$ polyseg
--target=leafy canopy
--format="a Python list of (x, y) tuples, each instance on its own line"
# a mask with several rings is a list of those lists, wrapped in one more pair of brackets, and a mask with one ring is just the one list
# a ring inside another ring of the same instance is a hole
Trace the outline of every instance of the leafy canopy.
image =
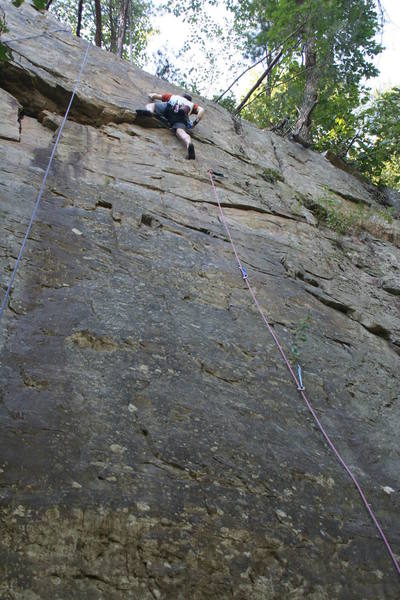
[(292, 45), (286, 48), (284, 57), (275, 76), (275, 83), (284, 78), (288, 83), (280, 93), (290, 94), (291, 99), (285, 112), (295, 104), (299, 105), (306, 78), (304, 55), (306, 43), (311, 44), (316, 57), (316, 68), (319, 72), (319, 95), (332, 94), (335, 87), (340, 85), (346, 92), (349, 87), (359, 84), (362, 78), (368, 79), (379, 74), (376, 68), (369, 60), (382, 50), (375, 38), (379, 23), (374, 0), (293, 0), (247, 0), (243, 1), (227, 0), (228, 5), (235, 15), (237, 29), (245, 39), (246, 51), (251, 58), (256, 59), (267, 54), (292, 32), (298, 31)]
[[(153, 9), (151, 0), (129, 0), (129, 8), (132, 12), (132, 30), (130, 30), (128, 18), (123, 45), (123, 58), (128, 58), (130, 43), (132, 39), (132, 54), (136, 63), (142, 65), (147, 58), (146, 51), (150, 35), (153, 31), (151, 17)], [(116, 52), (118, 31), (120, 24), (120, 16), (123, 0), (102, 0), (101, 4), (102, 24), (102, 44), (105, 49), (111, 52)], [(66, 23), (71, 27), (72, 31), (76, 31), (78, 17), (77, 0), (54, 0), (50, 7), (50, 11), (54, 13), (60, 20)], [(81, 26), (82, 36), (91, 41), (95, 41), (96, 22), (95, 0), (84, 0), (82, 10), (82, 22)]]
[[(8, 47), (0, 42), (0, 62), (2, 62), (7, 61), (11, 59), (11, 53)], [(0, 37), (5, 33), (9, 31), (6, 25), (4, 17), (0, 15)]]
[(377, 184), (390, 186), (396, 189), (400, 189), (400, 87), (395, 87), (391, 89), (377, 94), (359, 115), (359, 131), (357, 142), (351, 150), (350, 157), (359, 169)]

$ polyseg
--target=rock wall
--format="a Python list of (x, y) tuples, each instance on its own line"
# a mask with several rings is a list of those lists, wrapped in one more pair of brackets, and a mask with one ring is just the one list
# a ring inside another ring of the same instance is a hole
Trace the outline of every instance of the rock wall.
[[(399, 598), (399, 577), (352, 483), (323, 440), (293, 384), (241, 278), (219, 216), (207, 172), (211, 168), (225, 176), (216, 178), (218, 191), (241, 258), (261, 304), (288, 353), (300, 355), (307, 392), (323, 424), (359, 480), (397, 555), (400, 549), (399, 392), (400, 315), (399, 221), (372, 215), (370, 207), (378, 211), (373, 190), (313, 152), (246, 123), (236, 124), (223, 108), (201, 99), (207, 114), (194, 133), (197, 161), (185, 161), (183, 149), (168, 130), (135, 125), (135, 109), (147, 103), (147, 92), (175, 91), (174, 87), (93, 46), (64, 132), (0, 331), (0, 510), (0, 597), (9, 600), (119, 599), (152, 600), (387, 599)], [(1, 0), (9, 29), (8, 38), (31, 38), (12, 43), (12, 62), (0, 65), (0, 287), (4, 294), (87, 43), (59, 30), (60, 23), (25, 4), (19, 9)]]

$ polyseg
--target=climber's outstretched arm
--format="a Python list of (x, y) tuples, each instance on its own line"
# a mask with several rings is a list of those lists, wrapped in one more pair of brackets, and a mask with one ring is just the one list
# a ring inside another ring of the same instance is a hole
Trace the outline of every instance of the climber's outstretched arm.
[(162, 100), (162, 95), (157, 93), (151, 93), (149, 94), (148, 94), (150, 99), (153, 100)]

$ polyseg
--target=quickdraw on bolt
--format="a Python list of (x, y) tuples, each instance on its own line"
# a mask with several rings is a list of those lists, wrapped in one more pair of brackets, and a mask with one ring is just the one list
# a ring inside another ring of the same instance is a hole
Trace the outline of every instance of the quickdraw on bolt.
[(298, 363), (298, 376), (299, 384), (297, 388), (298, 391), (304, 391), (305, 389), (304, 385), (303, 385), (301, 369), (300, 365)]

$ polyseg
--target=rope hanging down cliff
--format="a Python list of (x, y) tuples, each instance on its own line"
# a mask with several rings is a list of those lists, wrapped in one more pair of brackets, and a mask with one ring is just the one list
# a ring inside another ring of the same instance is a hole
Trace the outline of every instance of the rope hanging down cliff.
[(301, 372), (299, 369), (299, 378), (297, 378), (283, 349), (257, 298), (253, 288), (250, 283), (247, 272), (240, 259), (219, 199), (213, 177), (213, 171), (209, 170), (209, 176), (220, 213), (221, 220), (229, 239), (242, 276), (250, 292), (254, 302), (283, 359), (293, 380), (316, 424), (334, 454), (351, 479), (357, 490), (365, 506), (381, 537), (392, 560), (398, 575), (400, 575), (400, 565), (371, 507), (370, 506), (364, 493), (356, 478), (342, 457), (325, 430), (306, 395), (301, 376)]
[(72, 103), (77, 91), (78, 87), (87, 59), (90, 46), (90, 42), (89, 41), (82, 61), (80, 69), (71, 97), (62, 122), (57, 135), (50, 157), (40, 189), (36, 199), (29, 223), (12, 273), (0, 310), (0, 322), (4, 312), (12, 287), (20, 261), (28, 239), (44, 190), (57, 147), (71, 107)]
[[(223, 224), (231, 244), (237, 262), (243, 278), (250, 292), (254, 302), (285, 363), (294, 382), (314, 420), (330, 448), (351, 479), (357, 490), (388, 551), (397, 572), (400, 576), (400, 566), (386, 537), (357, 480), (331, 440), (317, 416), (305, 393), (300, 370), (297, 378), (281, 345), (278, 338), (265, 315), (250, 283), (246, 269), (240, 259), (229, 229), (217, 192), (213, 177), (213, 171), (209, 170), (209, 175)], [(30, 233), (44, 190), (57, 147), (82, 75), (87, 59), (90, 46), (89, 41), (81, 65), (80, 70), (64, 117), (56, 138), (39, 192), (35, 201), (34, 206), (24, 239), (15, 264), (0, 310), (0, 322), (4, 312), (12, 287), (20, 261)], [(19, 41), (25, 38), (9, 40), (7, 42)]]

